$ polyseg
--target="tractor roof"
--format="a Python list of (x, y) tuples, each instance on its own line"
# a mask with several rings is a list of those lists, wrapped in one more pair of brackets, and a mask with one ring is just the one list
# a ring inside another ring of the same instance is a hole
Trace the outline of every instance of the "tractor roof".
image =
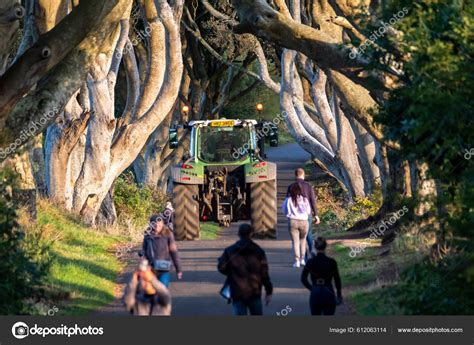
[(187, 125), (192, 126), (199, 125), (206, 126), (210, 126), (213, 124), (221, 124), (221, 126), (240, 126), (244, 124), (251, 124), (255, 126), (259, 123), (256, 120), (252, 119), (247, 119), (243, 120), (237, 119), (230, 119), (220, 118), (222, 119), (212, 120), (208, 120), (192, 121)]

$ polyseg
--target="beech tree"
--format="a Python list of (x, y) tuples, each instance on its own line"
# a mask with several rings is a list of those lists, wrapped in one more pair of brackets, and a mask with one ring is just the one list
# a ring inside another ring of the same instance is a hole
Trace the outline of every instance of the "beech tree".
[[(48, 109), (58, 109), (58, 115), (54, 123), (48, 130), (45, 143), (46, 151), (46, 175), (49, 195), (56, 203), (81, 215), (87, 223), (95, 225), (98, 213), (116, 178), (133, 162), (149, 137), (173, 107), (179, 91), (183, 67), (179, 25), (184, 1), (174, 1), (172, 5), (165, 1), (145, 1), (141, 5), (150, 28), (150, 48), (147, 56), (152, 62), (138, 66), (133, 46), (128, 40), (130, 11), (132, 7), (132, 0), (96, 2), (83, 0), (53, 26), (51, 18), (58, 13), (55, 9), (63, 6), (43, 6), (41, 12), (48, 25), (38, 25), (38, 20), (27, 20), (28, 25), (34, 25), (39, 39), (25, 50), (7, 70), (1, 78), (8, 83), (12, 71), (22, 71), (26, 63), (26, 58), (40, 47), (48, 48), (48, 64), (42, 63), (35, 75), (31, 77), (26, 71), (24, 91), (38, 82), (34, 89), (14, 104), (12, 111), (4, 110), (6, 121), (2, 130), (12, 136), (31, 120), (38, 118)], [(117, 75), (122, 59), (128, 82), (127, 104), (122, 117), (115, 119), (114, 103)], [(57, 29), (67, 25), (69, 32), (74, 32), (74, 41), (61, 46), (62, 50), (56, 52), (55, 39), (68, 38), (66, 34)], [(8, 94), (3, 94), (6, 104), (13, 99), (18, 99), (18, 93), (7, 99)], [(141, 86), (139, 77), (140, 73), (147, 76)], [(88, 16), (96, 16), (86, 26)], [(113, 213), (113, 207), (104, 207)], [(24, 35), (23, 40), (31, 39)]]
[[(389, 209), (395, 189), (405, 189), (406, 194), (416, 193), (419, 184), (414, 178), (417, 173), (416, 163), (394, 161), (392, 152), (398, 150), (397, 144), (385, 139), (381, 126), (374, 121), (374, 114), (386, 100), (387, 93), (403, 84), (403, 61), (408, 57), (394, 47), (387, 49), (376, 44), (378, 55), (355, 54), (357, 46), (369, 41), (363, 18), (368, 18), (377, 25), (379, 3), (367, 0), (341, 1), (312, 0), (296, 1), (215, 1), (203, 0), (181, 1), (147, 0), (65, 1), (27, 0), (23, 9), (18, 1), (9, 1), (0, 9), (9, 24), (5, 26), (0, 55), (4, 73), (0, 77), (0, 128), (3, 134), (0, 144), (5, 146), (14, 141), (29, 123), (40, 120), (53, 110), (45, 140), (45, 178), (49, 197), (57, 204), (83, 216), (86, 222), (95, 225), (98, 219), (110, 222), (115, 218), (112, 197), (114, 181), (123, 171), (132, 166), (139, 184), (166, 189), (170, 167), (180, 161), (187, 151), (188, 140), (184, 136), (177, 151), (167, 147), (167, 130), (173, 122), (215, 117), (232, 98), (243, 96), (261, 83), (280, 96), (281, 110), (289, 130), (298, 143), (312, 154), (314, 161), (346, 189), (350, 198), (366, 196), (382, 185), (385, 199), (381, 212)], [(231, 90), (244, 74), (256, 80), (248, 89), (231, 97)], [(25, 15), (22, 39), (15, 54), (11, 56), (19, 21)], [(268, 60), (269, 56), (280, 73), (270, 72)], [(117, 106), (117, 89), (123, 94), (123, 105)], [(387, 35), (400, 35), (392, 26), (385, 29)], [(180, 111), (185, 104), (190, 112)], [(136, 36), (137, 21), (141, 34)]]
[[(377, 163), (381, 164), (380, 146), (358, 120), (347, 116), (346, 111), (341, 105), (341, 96), (326, 72), (300, 51), (290, 59), (284, 51), (281, 61), (282, 71), (282, 83), (275, 82), (269, 74), (265, 52), (257, 38), (253, 38), (254, 53), (258, 58), (261, 73), (260, 79), (269, 89), (281, 94), (281, 107), (285, 114), (290, 131), (297, 141), (309, 152), (313, 155), (315, 162), (327, 172), (337, 179), (348, 192), (350, 197), (359, 196), (364, 196), (373, 191), (375, 186), (381, 183), (381, 176), (379, 167)], [(243, 33), (239, 22), (230, 16), (221, 12), (206, 0), (201, 1), (211, 15), (229, 24), (236, 32)], [(297, 9), (298, 3), (294, 3), (293, 10), (296, 22), (291, 16), (286, 5), (281, 9), (282, 20), (294, 21), (295, 25), (301, 22), (301, 9)], [(337, 26), (338, 30), (333, 36), (342, 36), (342, 28)], [(238, 9), (248, 8), (244, 4), (233, 4)], [(254, 6), (250, 6), (252, 11), (260, 7), (258, 3)], [(261, 8), (267, 8), (275, 12), (268, 4)], [(247, 32), (256, 33), (253, 29)]]

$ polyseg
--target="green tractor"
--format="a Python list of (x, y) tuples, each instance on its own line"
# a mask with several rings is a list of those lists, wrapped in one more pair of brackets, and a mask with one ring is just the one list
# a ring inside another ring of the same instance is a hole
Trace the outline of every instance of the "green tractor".
[(200, 221), (214, 221), (225, 227), (230, 226), (231, 222), (242, 220), (250, 220), (255, 232), (254, 236), (258, 238), (276, 238), (277, 211), (276, 164), (265, 161), (264, 144), (268, 140), (271, 146), (278, 146), (278, 129), (272, 122), (258, 122), (254, 120), (234, 120), (220, 119), (218, 120), (195, 121), (169, 129), (169, 148), (176, 148), (178, 144), (178, 127), (190, 132), (190, 152), (180, 165), (172, 168), (173, 188), (173, 202), (175, 210), (174, 230), (177, 240), (195, 240), (200, 238)]

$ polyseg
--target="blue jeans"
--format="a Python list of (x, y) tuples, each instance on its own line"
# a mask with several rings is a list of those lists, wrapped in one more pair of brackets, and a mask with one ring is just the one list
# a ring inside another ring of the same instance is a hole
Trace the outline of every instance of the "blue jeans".
[(233, 301), (233, 307), (234, 315), (248, 315), (247, 311), (249, 311), (251, 316), (252, 315), (263, 315), (263, 310), (261, 297), (247, 301)]
[(312, 231), (312, 220), (311, 216), (308, 220), (308, 233), (306, 238), (308, 246), (309, 249), (306, 251), (306, 255), (305, 260), (307, 261), (313, 256), (312, 252), (313, 254), (314, 239)]
[(170, 283), (170, 273), (168, 272), (157, 272), (157, 276), (159, 281), (168, 288)]

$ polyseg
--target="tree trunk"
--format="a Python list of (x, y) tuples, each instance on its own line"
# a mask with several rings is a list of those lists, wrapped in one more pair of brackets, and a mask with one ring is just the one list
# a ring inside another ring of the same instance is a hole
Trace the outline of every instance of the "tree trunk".
[(96, 67), (92, 90), (94, 109), (96, 113), (89, 126), (88, 139), (86, 150), (86, 157), (81, 174), (76, 184), (74, 195), (73, 210), (80, 213), (86, 223), (96, 226), (96, 218), (103, 201), (106, 197), (116, 179), (136, 158), (146, 143), (147, 139), (161, 123), (172, 108), (178, 95), (183, 69), (179, 25), (183, 3), (182, 1), (175, 1), (174, 11), (165, 0), (158, 0), (156, 4), (159, 16), (162, 21), (166, 31), (166, 51), (152, 52), (152, 54), (165, 54), (170, 59), (166, 65), (165, 82), (162, 87), (158, 97), (148, 111), (140, 117), (135, 116), (133, 121), (122, 129), (118, 135), (114, 137), (115, 123), (110, 96), (100, 78), (106, 78), (107, 66), (105, 57)]
[(25, 9), (21, 5), (20, 0), (3, 0), (0, 4), (0, 76), (2, 76), (6, 70), (13, 44), (17, 33), (20, 27), (20, 20), (25, 14)]
[[(114, 137), (116, 122), (114, 114), (114, 101), (110, 93), (108, 75), (112, 59), (112, 51), (109, 55), (101, 54), (98, 57), (95, 65), (92, 69), (88, 82), (88, 86), (91, 97), (91, 105), (94, 110), (94, 114), (89, 124), (86, 145), (85, 157), (81, 172), (75, 186), (73, 202), (73, 211), (81, 214), (87, 224), (95, 224), (95, 220), (101, 204), (109, 190), (110, 187), (104, 190), (103, 186), (103, 182), (107, 177), (110, 167), (112, 141)], [(87, 211), (92, 209), (92, 213)]]
[(373, 192), (376, 186), (380, 186), (381, 182), (380, 170), (376, 163), (376, 145), (372, 136), (355, 120), (349, 117), (349, 119), (352, 128), (355, 135), (361, 168), (363, 173), (366, 193), (369, 194)]
[(82, 109), (77, 102), (76, 97), (72, 97), (61, 117), (57, 119), (56, 123), (48, 128), (45, 141), (46, 163), (46, 175), (48, 194), (52, 202), (67, 209), (71, 209), (67, 201), (68, 197), (71, 193), (70, 183), (68, 183), (69, 162), (71, 154), (87, 127), (90, 117), (89, 111), (81, 114)]

